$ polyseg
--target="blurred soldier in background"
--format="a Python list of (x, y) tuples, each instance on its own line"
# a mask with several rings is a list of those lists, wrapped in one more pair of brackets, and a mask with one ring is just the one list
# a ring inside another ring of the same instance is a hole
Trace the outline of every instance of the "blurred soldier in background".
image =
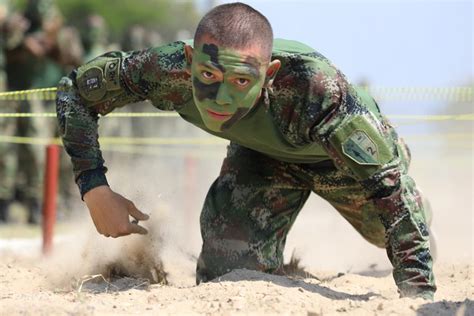
[[(54, 86), (58, 79), (66, 72), (81, 63), (83, 50), (77, 32), (70, 28), (63, 28), (63, 18), (52, 0), (29, 0), (22, 16), (28, 26), (15, 43), (6, 47), (6, 70), (8, 81), (8, 90), (15, 91)], [(38, 223), (40, 218), (41, 177), (42, 163), (44, 156), (43, 148), (37, 147), (27, 144), (20, 144), (2, 154), (5, 160), (16, 161), (16, 165), (9, 172), (15, 174), (15, 199), (24, 204), (28, 211), (28, 223)], [(16, 136), (25, 137), (52, 137), (54, 126), (45, 118), (18, 118), (16, 122)], [(41, 100), (19, 101), (18, 112), (41, 112), (45, 111), (45, 106)]]
[(124, 51), (141, 50), (146, 48), (153, 47), (160, 45), (163, 43), (162, 37), (158, 31), (152, 29), (148, 29), (143, 26), (139, 25), (132, 25), (125, 34), (123, 39), (122, 48)]
[[(5, 62), (4, 53), (6, 30), (6, 21), (8, 13), (8, 3), (4, 0), (0, 0), (0, 92), (4, 91), (6, 86)], [(7, 221), (8, 212), (7, 208), (11, 197), (11, 192), (8, 192), (8, 188), (7, 181), (11, 181), (6, 173), (8, 170), (7, 162), (2, 154), (0, 161), (0, 222), (4, 222)], [(6, 135), (9, 129), (7, 124), (11, 121), (4, 118), (0, 118), (0, 132), (2, 136)], [(4, 143), (0, 143), (0, 152), (2, 153), (7, 150), (8, 144)]]
[[(54, 0), (28, 0), (18, 1), (0, 0), (0, 89), (9, 91), (56, 86), (59, 77), (81, 63), (106, 52), (119, 49), (118, 45), (110, 45), (109, 36), (112, 31), (101, 16), (96, 13), (108, 11), (113, 17), (123, 12), (107, 4), (93, 5), (94, 9), (77, 1), (63, 1), (61, 6), (68, 15), (64, 20), (76, 25), (76, 29), (64, 26), (62, 14), (55, 4)], [(0, 221), (7, 221), (9, 204), (20, 200), (29, 211), (29, 221), (33, 223), (38, 221), (43, 165), (44, 147), (0, 142)], [(130, 13), (140, 19), (120, 19), (120, 30), (129, 30), (124, 43), (124, 50), (134, 50), (162, 45), (162, 37), (170, 39), (176, 34), (176, 25), (166, 25), (162, 18), (174, 11), (175, 16), (187, 17), (178, 27), (182, 28), (184, 24), (192, 25), (198, 16), (194, 5), (176, 5), (170, 0), (164, 0), (163, 3), (173, 4), (156, 13), (151, 17), (139, 10)], [(0, 136), (41, 137), (51, 137), (53, 132), (50, 119), (44, 118), (0, 118)], [(156, 130), (152, 120), (122, 118), (106, 120), (102, 125), (103, 135), (114, 136), (145, 136), (146, 129)], [(0, 101), (0, 112), (50, 112), (49, 103), (36, 100), (29, 101)], [(68, 200), (69, 185), (72, 181), (69, 170), (61, 170), (59, 202), (60, 209), (65, 206), (60, 204)], [(136, 25), (130, 29), (131, 20), (140, 20), (146, 25), (153, 25), (164, 32)], [(166, 130), (170, 124), (176, 125), (175, 119), (160, 125), (160, 129)], [(10, 11), (14, 4), (25, 9), (14, 14)], [(125, 35), (115, 27), (115, 39)], [(131, 111), (142, 111), (143, 107), (139, 105)], [(72, 168), (67, 164), (67, 169)]]
[(94, 58), (99, 55), (103, 54), (108, 51), (108, 29), (105, 21), (102, 16), (93, 14), (87, 17), (86, 21), (85, 26), (81, 32), (81, 38), (84, 48), (84, 60), (87, 61)]
[[(24, 33), (30, 24), (20, 15), (10, 11), (9, 1), (5, 0), (0, 0), (0, 92), (6, 90), (7, 86), (6, 63), (5, 50), (16, 46), (21, 42)], [(14, 199), (14, 195), (15, 173), (17, 161), (16, 156), (8, 153), (15, 151), (16, 145), (5, 142), (0, 142), (0, 222), (8, 222), (8, 210), (10, 202)], [(0, 136), (13, 136), (15, 132), (15, 120), (8, 118), (0, 118)], [(11, 112), (15, 110), (15, 103), (2, 102), (1, 112)]]

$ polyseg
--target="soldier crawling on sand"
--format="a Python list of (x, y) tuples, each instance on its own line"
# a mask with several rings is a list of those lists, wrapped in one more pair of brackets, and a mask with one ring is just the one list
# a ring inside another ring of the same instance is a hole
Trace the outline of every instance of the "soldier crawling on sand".
[(98, 114), (104, 115), (121, 106), (142, 100), (149, 100), (160, 110), (175, 111), (185, 120), (214, 135), (231, 141), (220, 173), (212, 185), (204, 202), (200, 220), (203, 243), (196, 270), (196, 282), (206, 282), (239, 267), (273, 273), (282, 273), (284, 247), (287, 234), (312, 191), (327, 201), (369, 242), (385, 249), (393, 267), (393, 275), (401, 296), (416, 296), (431, 300), (436, 289), (430, 252), (427, 208), (414, 180), (407, 174), (410, 161), (409, 150), (389, 123), (372, 97), (349, 83), (343, 74), (326, 58), (312, 48), (298, 42), (273, 38), (272, 28), (264, 16), (249, 6), (241, 3), (220, 5), (207, 13), (199, 23), (192, 42), (180, 41), (140, 51), (107, 53), (78, 68), (60, 82), (57, 100), (57, 115), (65, 147), (72, 160), (77, 183), (98, 232), (106, 236), (117, 237), (135, 233), (146, 234), (146, 228), (129, 221), (129, 215), (138, 220), (145, 220), (149, 217), (137, 209), (133, 203), (110, 188), (105, 177), (106, 170), (98, 142)]

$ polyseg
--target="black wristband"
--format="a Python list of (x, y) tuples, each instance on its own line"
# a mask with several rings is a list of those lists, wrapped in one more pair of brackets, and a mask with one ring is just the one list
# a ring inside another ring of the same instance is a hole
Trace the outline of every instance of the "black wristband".
[(103, 169), (95, 169), (91, 170), (83, 171), (77, 179), (76, 182), (79, 188), (82, 200), (87, 192), (96, 187), (103, 185), (109, 186), (105, 175)]

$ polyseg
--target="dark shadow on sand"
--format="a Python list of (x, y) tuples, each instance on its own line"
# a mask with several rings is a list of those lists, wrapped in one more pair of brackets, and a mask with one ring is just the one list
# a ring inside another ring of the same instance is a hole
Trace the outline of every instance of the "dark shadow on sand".
[(445, 300), (437, 302), (429, 303), (425, 304), (418, 308), (417, 312), (417, 316), (429, 316), (433, 315), (440, 316), (454, 316), (452, 315), (461, 316), (474, 316), (474, 301), (467, 299), (466, 300), (454, 302)]
[(230, 282), (249, 281), (265, 281), (270, 282), (279, 286), (290, 288), (300, 288), (311, 293), (315, 293), (330, 299), (341, 300), (367, 301), (373, 297), (380, 297), (381, 295), (371, 292), (364, 294), (352, 294), (336, 291), (320, 285), (308, 283), (303, 280), (294, 279), (286, 276), (277, 275), (243, 269), (239, 271), (245, 271), (244, 275), (238, 278), (228, 278), (229, 274), (223, 276), (213, 280), (210, 282), (221, 282), (226, 281)]
[(357, 275), (373, 277), (377, 278), (381, 278), (389, 276), (392, 274), (392, 269), (380, 270), (370, 269), (369, 269), (361, 271), (353, 272), (352, 273)]

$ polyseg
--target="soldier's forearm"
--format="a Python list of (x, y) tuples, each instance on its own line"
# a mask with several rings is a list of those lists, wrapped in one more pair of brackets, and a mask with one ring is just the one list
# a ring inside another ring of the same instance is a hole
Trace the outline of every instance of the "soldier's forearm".
[(427, 224), (425, 220), (422, 199), (419, 192), (416, 188), (414, 181), (406, 174), (401, 176), (400, 181), (400, 187), (389, 196), (379, 199), (378, 206), (382, 210), (381, 217), (387, 231), (387, 253), (394, 268), (393, 272), (393, 276), (402, 296), (422, 296), (426, 298), (431, 297), (436, 290), (435, 280), (432, 269), (433, 262), (429, 247), (429, 233)]
[(144, 99), (146, 96), (138, 95), (129, 89), (124, 82), (126, 77), (123, 67), (123, 61), (127, 54), (122, 52), (112, 52), (103, 55), (82, 66), (75, 70), (67, 77), (62, 78), (59, 84), (57, 98), (57, 117), (64, 146), (72, 161), (74, 174), (82, 196), (87, 192), (95, 187), (108, 184), (105, 175), (106, 170), (98, 141), (98, 114), (105, 115), (118, 107)]
[(66, 151), (71, 158), (73, 166), (74, 173), (82, 194), (93, 188), (94, 183), (98, 185), (106, 184), (105, 175), (106, 170), (100, 149), (98, 139), (98, 115), (92, 108), (88, 108), (80, 97), (74, 83), (74, 71), (70, 77), (64, 77), (60, 82), (56, 101), (57, 109), (57, 115), (61, 137)]

